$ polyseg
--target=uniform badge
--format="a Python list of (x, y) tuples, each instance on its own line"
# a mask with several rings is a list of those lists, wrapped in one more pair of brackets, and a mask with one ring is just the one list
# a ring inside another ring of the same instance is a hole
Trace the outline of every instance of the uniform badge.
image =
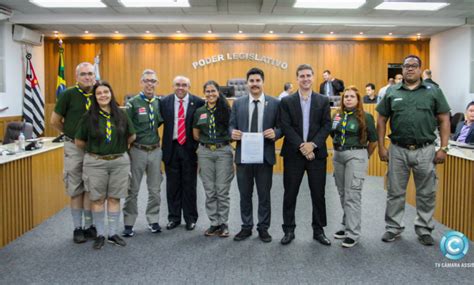
[(207, 113), (202, 113), (204, 114), (201, 114), (199, 119), (202, 120), (207, 119)]
[(138, 114), (141, 115), (146, 115), (147, 113), (146, 109), (145, 107), (142, 107), (138, 108)]

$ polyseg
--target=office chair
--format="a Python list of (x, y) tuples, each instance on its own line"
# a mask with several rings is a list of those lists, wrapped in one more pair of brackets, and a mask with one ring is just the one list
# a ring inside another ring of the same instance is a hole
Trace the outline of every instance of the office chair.
[(16, 140), (22, 131), (26, 139), (31, 139), (32, 137), (33, 131), (33, 127), (31, 123), (25, 122), (11, 122), (7, 124), (7, 125), (3, 141), (3, 144), (7, 144), (12, 143)]
[(236, 98), (247, 95), (248, 94), (247, 83), (246, 79), (244, 78), (235, 78), (233, 79), (229, 79), (227, 82), (227, 86), (234, 86), (234, 90), (235, 96)]

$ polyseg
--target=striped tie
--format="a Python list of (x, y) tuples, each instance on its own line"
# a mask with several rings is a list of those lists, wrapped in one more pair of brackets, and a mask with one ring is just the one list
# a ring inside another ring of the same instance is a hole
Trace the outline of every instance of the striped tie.
[(152, 99), (148, 99), (144, 94), (145, 93), (141, 92), (140, 95), (143, 100), (148, 103), (149, 109), (149, 123), (150, 129), (154, 130), (155, 120), (154, 113), (153, 102), (155, 101), (156, 97), (152, 96), (154, 97)]
[(102, 111), (103, 110), (99, 110), (100, 115), (101, 115), (107, 120), (106, 123), (106, 142), (107, 144), (111, 143), (112, 128), (111, 127), (111, 118), (110, 114), (107, 113)]
[(177, 138), (178, 142), (180, 145), (184, 145), (186, 141), (186, 136), (185, 119), (185, 115), (184, 111), (183, 100), (181, 99), (179, 100), (178, 119), (178, 134)]

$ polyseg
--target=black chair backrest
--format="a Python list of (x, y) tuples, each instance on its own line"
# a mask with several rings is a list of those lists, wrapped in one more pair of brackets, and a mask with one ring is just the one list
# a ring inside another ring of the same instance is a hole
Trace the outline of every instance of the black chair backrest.
[(23, 132), (25, 139), (31, 139), (33, 134), (33, 127), (31, 123), (25, 122), (11, 122), (7, 124), (7, 126), (3, 140), (3, 144), (7, 144), (12, 143), (16, 140), (17, 140), (21, 132)]
[(234, 89), (235, 97), (239, 97), (244, 96), (248, 94), (247, 82), (245, 78), (237, 78), (233, 79), (229, 79), (227, 82), (227, 86), (234, 86)]
[(464, 121), (464, 114), (459, 112), (457, 113), (456, 113), (452, 116), (450, 121), (451, 125), (451, 132), (452, 134), (455, 133), (456, 127), (459, 122)]

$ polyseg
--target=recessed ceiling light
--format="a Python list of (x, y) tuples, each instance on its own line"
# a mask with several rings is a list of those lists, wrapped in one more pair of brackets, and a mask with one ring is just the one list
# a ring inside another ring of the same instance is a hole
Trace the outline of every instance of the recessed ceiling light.
[(60, 32), (56, 31), (53, 31), (54, 34), (58, 34)]
[(147, 31), (144, 32), (148, 34), (151, 32), (147, 30)]
[(451, 4), (443, 2), (383, 2), (374, 8), (374, 9), (379, 10), (402, 10), (409, 11), (407, 10), (416, 11), (434, 11), (439, 10)]
[(421, 33), (417, 33), (417, 36), (421, 36)]
[(272, 34), (275, 32), (271, 30), (270, 29), (269, 33)]
[(365, 33), (361, 32), (358, 34), (362, 35)]
[(177, 30), (176, 33), (181, 33), (181, 31), (179, 30)]
[(118, 34), (120, 32), (118, 31), (114, 31), (115, 34)]
[(41, 7), (50, 8), (99, 8), (108, 7), (100, 0), (70, 0), (66, 1), (56, 0), (29, 0), (29, 2), (33, 4)]
[(366, 3), (366, 0), (297, 0), (293, 7), (296, 8), (306, 8), (327, 9), (356, 9), (360, 7)]
[(390, 36), (394, 34), (391, 32), (387, 34), (390, 35)]
[(87, 30), (83, 32), (86, 34), (88, 34), (90, 32)]
[(212, 32), (212, 30), (208, 30), (208, 33), (211, 34)]
[(331, 30), (330, 34), (334, 34), (333, 30), (332, 32)]
[(241, 30), (239, 30), (238, 33), (242, 34), (244, 32)]
[(119, 0), (118, 2), (122, 4), (125, 7), (190, 7), (189, 0)]

